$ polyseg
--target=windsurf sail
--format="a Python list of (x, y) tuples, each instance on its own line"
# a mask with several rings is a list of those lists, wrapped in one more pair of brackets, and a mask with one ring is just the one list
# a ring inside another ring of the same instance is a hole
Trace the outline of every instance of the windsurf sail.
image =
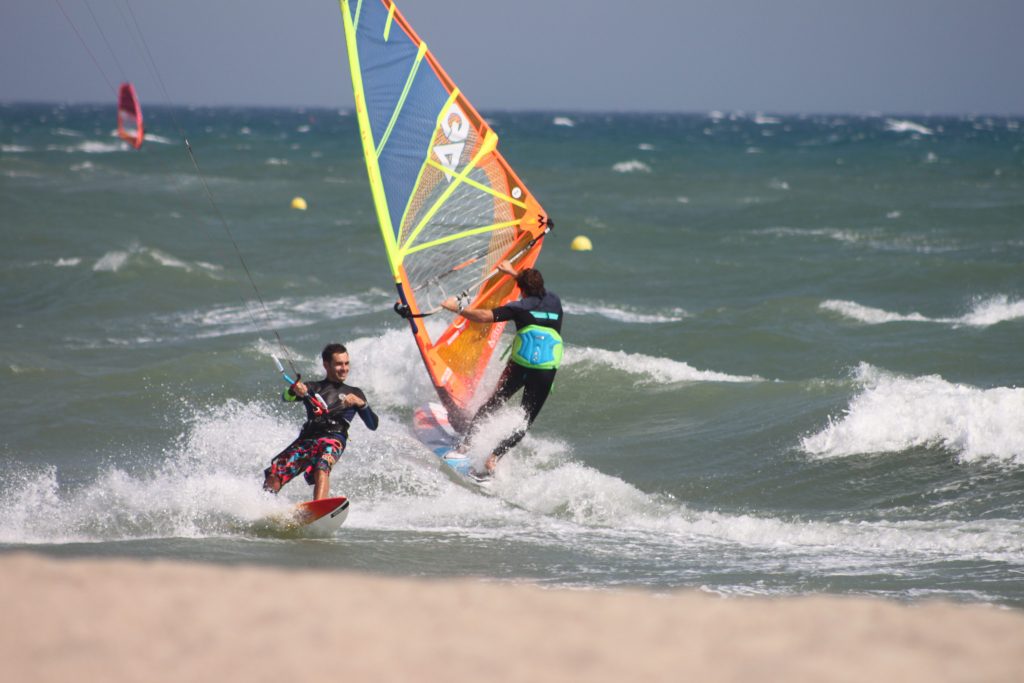
[(141, 147), (144, 137), (142, 110), (137, 98), (134, 87), (131, 83), (125, 82), (120, 85), (118, 96), (117, 125), (118, 135), (124, 140), (137, 149)]
[(475, 391), (502, 333), (503, 324), (479, 324), (460, 317), (433, 335), (421, 318), (438, 311), (441, 301), (454, 294), (471, 307), (494, 308), (517, 296), (515, 280), (495, 270), (501, 259), (510, 259), (518, 269), (534, 265), (550, 225), (546, 212), (498, 151), (498, 136), (462, 93), (390, 0), (340, 0), (362, 144), (378, 221), (399, 298), (396, 310), (407, 317), (428, 373), (456, 428), (464, 426)]

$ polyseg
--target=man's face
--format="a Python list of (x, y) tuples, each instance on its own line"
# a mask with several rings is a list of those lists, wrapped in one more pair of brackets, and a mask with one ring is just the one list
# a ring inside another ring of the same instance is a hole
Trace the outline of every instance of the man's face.
[(334, 353), (329, 361), (324, 361), (324, 366), (326, 373), (328, 379), (334, 382), (344, 382), (349, 372), (350, 365), (349, 353)]

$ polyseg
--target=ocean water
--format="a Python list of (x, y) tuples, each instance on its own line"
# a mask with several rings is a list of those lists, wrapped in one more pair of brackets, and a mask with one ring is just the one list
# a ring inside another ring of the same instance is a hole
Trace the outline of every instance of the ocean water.
[[(1024, 132), (1015, 118), (905, 116), (625, 115), (490, 112), (505, 154), (557, 222), (538, 264), (566, 306), (567, 355), (552, 397), (526, 440), (503, 461), (490, 497), (454, 483), (408, 431), (412, 410), (433, 395), (406, 325), (392, 312), (393, 292), (369, 195), (354, 117), (347, 111), (147, 108), (149, 140), (136, 152), (113, 137), (113, 106), (0, 105), (0, 365), (1, 551), (30, 550), (56, 556), (114, 556), (341, 569), (407, 576), (473, 576), (579, 587), (693, 588), (726, 595), (857, 594), (911, 601), (936, 598), (1024, 607)], [(277, 398), (283, 386), (270, 358), (278, 347), (267, 325), (277, 329), (305, 375), (318, 375), (317, 352), (327, 341), (344, 341), (352, 352), (351, 382), (364, 388), (383, 420), (377, 433), (355, 424), (349, 449), (332, 476), (332, 491), (353, 500), (348, 522), (333, 538), (297, 539), (256, 532), (260, 520), (310, 495), (306, 485), (294, 481), (276, 499), (261, 492), (262, 468), (296, 434), (301, 411)], [(489, 422), (477, 458), (522, 416), (513, 405)], [(267, 324), (216, 212), (224, 216), (267, 306)], [(216, 205), (213, 209), (180, 141), (179, 125), (186, 131)], [(581, 233), (593, 240), (593, 252), (572, 252), (568, 244)], [(308, 212), (288, 208), (297, 194), (308, 200)]]

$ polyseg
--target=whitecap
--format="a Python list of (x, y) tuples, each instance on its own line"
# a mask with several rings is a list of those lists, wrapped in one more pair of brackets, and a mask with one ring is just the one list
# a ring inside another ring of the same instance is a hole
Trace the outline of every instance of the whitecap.
[(271, 166), (286, 166), (290, 163), (285, 159), (271, 157), (271, 158), (266, 159), (265, 164)]
[(130, 254), (126, 251), (112, 251), (105, 254), (93, 265), (92, 270), (98, 272), (117, 272), (127, 261)]
[(628, 160), (630, 161), (619, 162), (611, 166), (613, 170), (620, 173), (626, 173), (639, 172), (650, 173), (652, 169), (648, 165), (638, 160)]
[(552, 124), (558, 126), (571, 127), (575, 127), (575, 123), (571, 118), (562, 116), (558, 116), (553, 119)]
[(1024, 318), (1024, 299), (1013, 300), (1005, 295), (997, 295), (988, 298), (976, 299), (967, 313), (957, 317), (943, 317), (931, 318), (916, 312), (906, 314), (888, 311), (863, 305), (853, 301), (829, 300), (822, 302), (819, 307), (867, 324), (879, 324), (902, 321), (937, 323), (958, 326), (985, 327), (1012, 320)]
[(1024, 299), (1012, 300), (1005, 295), (998, 295), (983, 299), (976, 300), (969, 312), (956, 321), (966, 325), (984, 327), (1011, 320), (1024, 318)]
[(562, 366), (592, 366), (599, 365), (642, 377), (639, 383), (660, 384), (669, 384), (681, 382), (760, 382), (764, 379), (756, 376), (740, 376), (708, 370), (700, 370), (684, 362), (641, 354), (574, 346), (566, 350)]
[(156, 249), (151, 249), (147, 251), (151, 258), (162, 266), (176, 268), (191, 272), (192, 268), (189, 264), (171, 255)]
[(909, 132), (924, 135), (933, 135), (933, 130), (922, 125), (908, 120), (890, 119), (885, 120), (885, 130), (891, 132), (904, 133)]
[(801, 447), (807, 454), (823, 458), (843, 457), (858, 454), (896, 453), (918, 448), (941, 448), (956, 454), (961, 461), (968, 462), (986, 459), (1024, 466), (1024, 388), (1001, 387), (986, 389), (950, 382), (937, 375), (906, 378), (863, 363), (856, 369), (855, 378), (863, 387), (840, 417), (829, 419), (829, 424), (818, 432), (801, 439)]
[(95, 141), (85, 141), (77, 145), (71, 146), (62, 146), (50, 145), (46, 147), (47, 151), (59, 151), (69, 153), (104, 154), (125, 151), (129, 149), (127, 145), (121, 142), (108, 143)]
[(833, 311), (848, 318), (869, 324), (879, 324), (900, 321), (931, 322), (932, 320), (918, 313), (901, 314), (867, 306), (852, 301), (836, 300), (827, 300), (818, 305), (821, 309)]
[(576, 315), (583, 315), (592, 314), (597, 315), (620, 322), (642, 324), (651, 324), (677, 322), (682, 320), (690, 315), (684, 310), (677, 307), (663, 313), (643, 313), (628, 309), (600, 304), (577, 303), (567, 304), (565, 308), (566, 312)]
[(7, 153), (24, 153), (31, 152), (32, 148), (24, 146), (18, 145), (0, 145), (0, 152)]

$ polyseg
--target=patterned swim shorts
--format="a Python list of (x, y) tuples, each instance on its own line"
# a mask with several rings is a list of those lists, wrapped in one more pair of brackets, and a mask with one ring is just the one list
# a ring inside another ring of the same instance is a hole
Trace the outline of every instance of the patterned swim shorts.
[(265, 474), (273, 474), (279, 478), (282, 486), (302, 472), (309, 485), (314, 484), (314, 470), (321, 470), (329, 473), (344, 449), (343, 441), (328, 436), (297, 440), (273, 458), (270, 467), (265, 470)]

